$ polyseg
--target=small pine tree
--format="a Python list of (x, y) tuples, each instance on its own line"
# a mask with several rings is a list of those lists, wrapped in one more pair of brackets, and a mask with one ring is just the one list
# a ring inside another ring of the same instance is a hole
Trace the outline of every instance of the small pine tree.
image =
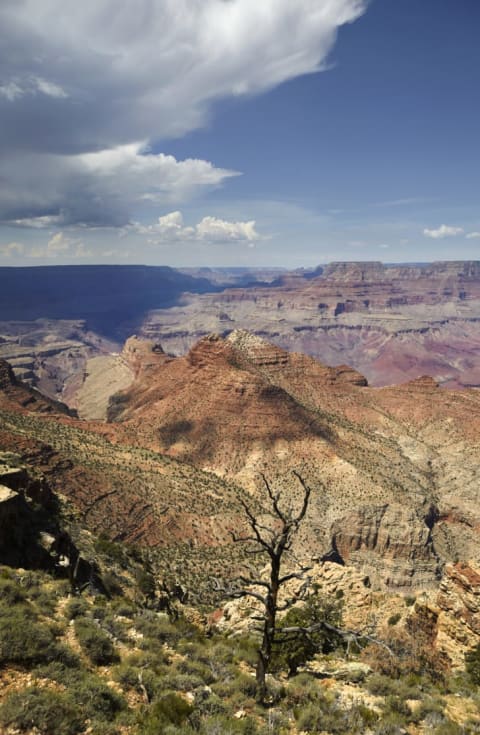
[[(295, 675), (299, 667), (311, 659), (318, 653), (329, 653), (343, 643), (342, 637), (323, 625), (324, 623), (336, 627), (340, 625), (342, 614), (342, 601), (312, 595), (306, 601), (304, 605), (290, 609), (280, 622), (277, 637), (274, 643), (272, 665), (273, 670), (287, 669), (289, 676)], [(305, 632), (285, 633), (281, 630), (290, 628), (305, 629)], [(314, 628), (314, 632), (306, 632), (310, 628)]]

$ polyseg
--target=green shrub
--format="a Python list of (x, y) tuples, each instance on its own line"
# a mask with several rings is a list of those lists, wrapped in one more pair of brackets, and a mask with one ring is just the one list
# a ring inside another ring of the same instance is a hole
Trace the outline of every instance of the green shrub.
[(56, 643), (55, 637), (50, 628), (18, 613), (17, 607), (8, 616), (0, 617), (0, 663), (16, 663), (28, 666), (50, 662), (58, 658), (69, 660), (69, 652), (66, 647), (60, 646)]
[(100, 554), (102, 554), (110, 559), (123, 566), (127, 563), (127, 554), (121, 543), (110, 541), (106, 536), (102, 535), (95, 541), (94, 548)]
[(155, 579), (152, 573), (143, 568), (138, 570), (135, 575), (135, 580), (138, 587), (140, 591), (146, 598), (151, 599), (155, 597), (156, 588), (156, 584)]
[(160, 699), (153, 702), (145, 711), (140, 722), (140, 731), (141, 735), (158, 735), (166, 732), (166, 727), (169, 725), (181, 726), (193, 712), (193, 707), (183, 698), (172, 692), (164, 694)]
[(387, 622), (389, 626), (394, 626), (400, 621), (401, 617), (401, 613), (395, 613), (389, 617)]
[(8, 606), (15, 605), (26, 601), (26, 597), (25, 592), (15, 580), (9, 578), (5, 579), (0, 579), (0, 598), (5, 605)]
[(102, 574), (102, 581), (107, 592), (111, 597), (119, 597), (123, 596), (124, 592), (121, 583), (121, 579), (113, 572), (108, 571)]
[(118, 655), (111, 640), (104, 631), (103, 631), (91, 620), (87, 618), (77, 618), (75, 621), (75, 631), (77, 639), (83, 650), (92, 662), (97, 665), (107, 665), (118, 661)]
[(84, 616), (89, 608), (89, 604), (84, 598), (80, 597), (75, 597), (69, 601), (66, 605), (64, 609), (64, 614), (67, 620), (71, 620), (81, 616)]
[(93, 720), (110, 721), (125, 707), (125, 702), (123, 698), (97, 677), (87, 676), (71, 689), (72, 696), (77, 704), (81, 707), (85, 717)]
[(82, 677), (83, 673), (80, 667), (80, 662), (77, 657), (76, 662), (77, 666), (67, 666), (63, 663), (57, 661), (53, 661), (48, 664), (35, 669), (36, 675), (40, 678), (44, 678), (49, 679), (65, 686), (66, 687), (70, 687), (79, 681)]
[[(200, 731), (200, 735), (255, 735), (258, 731), (255, 721), (250, 717), (240, 719), (236, 719), (228, 716), (219, 714), (221, 715), (214, 715), (205, 719), (202, 723)], [(270, 731), (276, 733), (280, 733), (280, 722), (272, 722), (276, 718), (271, 710), (270, 717), (273, 727)]]
[(143, 693), (142, 686), (146, 692), (149, 700), (152, 699), (164, 689), (164, 679), (148, 668), (140, 668), (123, 664), (115, 670), (114, 675), (115, 680), (119, 682), (124, 689), (130, 689), (138, 692)]
[(10, 694), (0, 709), (0, 723), (6, 727), (13, 727), (23, 732), (29, 731), (34, 728), (42, 735), (74, 735), (83, 729), (83, 719), (67, 695), (46, 689), (32, 687)]

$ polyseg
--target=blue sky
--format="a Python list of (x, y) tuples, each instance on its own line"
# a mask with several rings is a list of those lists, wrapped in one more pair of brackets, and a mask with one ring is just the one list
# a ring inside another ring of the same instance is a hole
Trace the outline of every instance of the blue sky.
[[(269, 0), (260, 4), (251, 0), (136, 0), (134, 15), (108, 0), (85, 0), (81, 7), (58, 0), (26, 0), (0, 8), (0, 33), (5, 35), (0, 61), (0, 165), (0, 264), (115, 262), (185, 265), (239, 265), (312, 266), (333, 260), (428, 261), (438, 259), (480, 259), (479, 157), (480, 83), (480, 5), (477, 0)], [(50, 31), (55, 16), (56, 36)]]

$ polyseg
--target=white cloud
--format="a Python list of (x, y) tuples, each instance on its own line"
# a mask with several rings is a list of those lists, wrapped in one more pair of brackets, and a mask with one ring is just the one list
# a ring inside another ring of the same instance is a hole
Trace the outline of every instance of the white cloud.
[[(120, 3), (109, 0), (83, 0), (79, 3), (67, 3), (63, 0), (25, 0), (0, 3), (0, 152), (3, 156), (2, 173), (8, 180), (8, 186), (0, 187), (0, 220), (29, 220), (47, 216), (61, 216), (61, 223), (125, 225), (135, 214), (135, 207), (183, 200), (205, 187), (216, 187), (233, 174), (206, 161), (178, 161), (162, 154), (148, 155), (136, 141), (157, 141), (178, 136), (206, 124), (212, 103), (226, 97), (261, 93), (297, 76), (323, 70), (340, 26), (354, 21), (365, 12), (367, 0), (148, 0)], [(34, 167), (40, 174), (31, 180)]]
[(102, 151), (79, 155), (73, 158), (72, 162), (78, 165), (79, 169), (94, 179), (103, 195), (122, 196), (130, 200), (135, 199), (153, 202), (182, 201), (192, 196), (201, 189), (218, 187), (225, 179), (239, 175), (238, 172), (217, 168), (210, 162), (198, 159), (188, 159), (181, 161), (170, 155), (150, 153), (145, 143), (134, 143)]
[(35, 246), (27, 253), (28, 257), (38, 259), (56, 259), (58, 258), (79, 259), (85, 258), (93, 256), (93, 252), (85, 247), (84, 243), (80, 239), (71, 237), (62, 232), (57, 232), (50, 238), (45, 247), (39, 246)]
[[(47, 209), (50, 213), (6, 218), (2, 221), (10, 225), (40, 229), (53, 226), (62, 227), (72, 225), (124, 227), (129, 222), (136, 207), (149, 208), (159, 204), (167, 205), (183, 203), (203, 192), (213, 190), (230, 178), (240, 174), (234, 171), (216, 167), (208, 161), (197, 159), (178, 160), (170, 155), (152, 154), (143, 143), (134, 143), (92, 153), (63, 156), (50, 154), (38, 155), (27, 153), (13, 157), (8, 155), (3, 158), (0, 182), (0, 199), (14, 207), (21, 206), (27, 201), (35, 210)], [(51, 214), (52, 208), (58, 214)]]
[(154, 224), (146, 225), (135, 223), (127, 229), (149, 237), (149, 243), (156, 244), (178, 241), (229, 242), (247, 242), (252, 248), (254, 243), (263, 238), (255, 229), (257, 223), (253, 220), (244, 222), (240, 221), (231, 222), (211, 216), (206, 216), (194, 226), (185, 226), (183, 216), (180, 211), (175, 211), (159, 218)]
[(480, 232), (471, 232), (466, 235), (466, 239), (480, 239)]
[(443, 224), (437, 229), (429, 229), (425, 228), (423, 231), (424, 236), (434, 239), (441, 239), (449, 237), (453, 237), (464, 233), (464, 229), (460, 227), (450, 226)]
[(0, 255), (6, 257), (12, 257), (16, 255), (22, 255), (26, 249), (22, 243), (15, 242), (11, 242), (4, 245), (0, 245)]
[(255, 229), (256, 221), (238, 222), (230, 222), (210, 216), (202, 218), (200, 223), (195, 227), (199, 238), (204, 240), (225, 242), (232, 241), (247, 241), (251, 243), (261, 238)]
[(41, 77), (34, 77), (32, 80), (38, 91), (43, 94), (50, 97), (60, 99), (68, 97), (68, 95), (63, 88), (59, 85), (51, 81), (45, 79)]

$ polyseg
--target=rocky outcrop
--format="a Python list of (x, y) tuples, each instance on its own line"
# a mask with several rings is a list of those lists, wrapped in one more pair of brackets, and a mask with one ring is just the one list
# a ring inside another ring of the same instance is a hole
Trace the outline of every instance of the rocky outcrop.
[(418, 508), (397, 504), (391, 504), (380, 506), (365, 506), (335, 521), (332, 530), (332, 545), (344, 561), (360, 566), (378, 587), (384, 585), (394, 588), (423, 587), (432, 585), (440, 576), (440, 563), (433, 545), (431, 531), (437, 513), (434, 507)]
[(464, 652), (478, 643), (480, 634), (480, 567), (475, 562), (463, 562), (447, 565), (440, 586), (436, 601), (439, 613), (437, 646), (446, 653), (457, 666), (464, 667)]
[(0, 390), (7, 390), (18, 383), (15, 378), (14, 373), (9, 363), (2, 359), (0, 359)]
[(45, 413), (63, 413), (71, 415), (76, 413), (70, 410), (66, 405), (54, 400), (50, 399), (24, 383), (15, 377), (12, 367), (4, 360), (0, 358), (0, 404), (11, 405), (33, 411)]

